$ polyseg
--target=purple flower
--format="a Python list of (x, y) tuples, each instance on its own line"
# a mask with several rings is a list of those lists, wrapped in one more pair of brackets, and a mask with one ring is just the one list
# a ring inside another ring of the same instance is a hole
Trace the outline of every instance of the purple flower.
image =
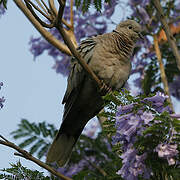
[(170, 117), (175, 118), (176, 118), (180, 119), (180, 114), (170, 114)]
[(149, 111), (149, 112), (146, 111), (140, 116), (142, 120), (143, 120), (145, 124), (150, 124), (148, 123), (154, 119), (154, 118), (153, 114)]
[(162, 144), (162, 143), (158, 145), (155, 149), (156, 152), (158, 152), (158, 156), (161, 158), (167, 159), (169, 165), (174, 165), (175, 163), (175, 159), (172, 157), (175, 157), (178, 153), (177, 146), (175, 143), (174, 145), (168, 144)]
[(125, 114), (131, 112), (134, 106), (134, 104), (128, 104), (130, 105), (120, 106), (122, 105), (118, 106), (117, 111), (118, 109), (117, 116), (123, 115), (121, 114)]
[(5, 98), (3, 97), (1, 98), (0, 99), (0, 108), (3, 108), (4, 105), (2, 104), (5, 102)]
[(141, 155), (137, 155), (137, 151), (133, 148), (130, 148), (120, 156), (123, 160), (123, 165), (121, 169), (116, 173), (126, 180), (138, 180), (138, 176), (143, 174), (144, 178), (149, 179), (150, 175), (150, 173), (149, 169), (147, 169), (144, 163), (144, 159), (145, 160), (147, 155), (145, 153)]
[(2, 14), (3, 16), (5, 13), (5, 9), (2, 3), (0, 5), (0, 18)]
[(152, 107), (158, 112), (161, 113), (165, 111), (170, 112), (168, 113), (172, 113), (172, 111), (169, 106), (164, 107), (164, 103), (165, 101), (168, 97), (169, 96), (162, 94), (164, 93), (158, 92), (157, 92), (155, 96), (150, 97), (143, 99), (146, 101), (148, 101), (152, 103)]

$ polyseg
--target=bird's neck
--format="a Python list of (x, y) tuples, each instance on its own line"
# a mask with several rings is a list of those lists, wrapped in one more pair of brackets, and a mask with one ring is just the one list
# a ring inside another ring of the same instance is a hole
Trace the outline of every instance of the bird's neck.
[(117, 51), (118, 51), (124, 56), (128, 58), (131, 56), (134, 48), (134, 43), (130, 37), (129, 38), (127, 34), (123, 32), (119, 32), (115, 30), (113, 30), (113, 35), (116, 42), (117, 48), (116, 46)]

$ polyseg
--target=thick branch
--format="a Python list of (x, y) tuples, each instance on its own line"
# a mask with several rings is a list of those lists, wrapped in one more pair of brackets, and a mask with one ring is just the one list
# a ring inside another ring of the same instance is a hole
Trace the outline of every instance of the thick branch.
[(14, 0), (14, 1), (16, 4), (24, 14), (30, 21), (34, 26), (47, 41), (58, 49), (62, 52), (68, 55), (71, 55), (71, 53), (67, 46), (65, 45), (54, 37), (52, 34), (42, 27), (42, 25), (34, 18), (32, 14), (25, 5), (22, 1), (23, 0)]
[(25, 158), (26, 159), (31, 161), (37, 164), (41, 167), (47, 170), (54, 175), (64, 180), (72, 180), (71, 178), (67, 177), (60, 173), (54, 170), (53, 168), (46, 164), (34, 157), (26, 151), (17, 146), (13, 143), (9, 141), (2, 136), (0, 136), (3, 140), (0, 140), (0, 144), (7, 146), (13, 149), (14, 149), (20, 153), (16, 153), (14, 154)]
[(157, 58), (159, 63), (160, 69), (161, 78), (164, 88), (165, 94), (169, 95), (168, 96), (168, 100), (170, 104), (171, 109), (173, 110), (173, 107), (169, 91), (168, 83), (165, 72), (164, 66), (162, 60), (162, 58), (159, 46), (158, 41), (157, 35), (154, 35), (154, 46)]
[(152, 0), (152, 2), (154, 5), (157, 11), (157, 16), (158, 14), (159, 19), (161, 22), (163, 26), (163, 28), (165, 32), (170, 46), (176, 59), (177, 66), (180, 71), (180, 55), (178, 51), (177, 44), (176, 46), (176, 41), (172, 34), (170, 30), (164, 14), (163, 11), (163, 10), (160, 4), (159, 0)]

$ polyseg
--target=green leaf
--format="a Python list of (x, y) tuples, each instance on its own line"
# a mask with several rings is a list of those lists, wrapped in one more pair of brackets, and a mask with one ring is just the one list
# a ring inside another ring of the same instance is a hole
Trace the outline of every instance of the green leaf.
[(47, 152), (49, 147), (49, 144), (45, 144), (39, 151), (37, 155), (37, 156), (40, 160)]
[(42, 140), (40, 140), (33, 145), (30, 149), (30, 152), (28, 153), (33, 154), (36, 152), (37, 152), (38, 149), (44, 144), (45, 144), (44, 140), (40, 139)]
[(38, 139), (36, 138), (38, 137), (35, 136), (31, 137), (25, 140), (23, 143), (19, 144), (19, 147), (23, 148), (27, 146), (36, 140)]

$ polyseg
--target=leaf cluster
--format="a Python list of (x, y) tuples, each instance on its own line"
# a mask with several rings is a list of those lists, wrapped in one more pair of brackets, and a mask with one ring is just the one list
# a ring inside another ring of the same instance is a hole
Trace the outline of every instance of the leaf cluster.
[(20, 123), (19, 125), (18, 123), (18, 128), (17, 130), (12, 132), (11, 135), (12, 135), (14, 139), (18, 139), (23, 138), (23, 140), (19, 145), (19, 147), (24, 148), (28, 146), (29, 146), (29, 150), (30, 154), (34, 154), (37, 153), (37, 157), (40, 159), (46, 153), (51, 141), (57, 132), (57, 129), (52, 125), (45, 122), (37, 123), (31, 123), (27, 120), (26, 119), (22, 119)]
[(43, 172), (38, 172), (40, 171), (34, 170), (34, 171), (27, 168), (23, 166), (20, 162), (20, 161), (15, 164), (9, 164), (12, 166), (9, 168), (5, 168), (2, 170), (0, 171), (5, 172), (0, 174), (0, 179), (13, 180), (17, 179), (18, 180), (26, 180), (24, 179), (29, 180), (49, 180), (51, 179), (47, 176), (45, 176), (44, 177)]
[[(100, 12), (101, 12), (102, 8), (102, 2), (103, 4), (102, 0), (92, 0), (94, 1), (88, 0), (75, 0), (75, 5), (78, 9), (79, 7), (83, 13), (87, 12), (92, 4), (93, 4), (96, 10)], [(104, 3), (109, 3), (110, 5), (111, 0), (104, 0)]]

